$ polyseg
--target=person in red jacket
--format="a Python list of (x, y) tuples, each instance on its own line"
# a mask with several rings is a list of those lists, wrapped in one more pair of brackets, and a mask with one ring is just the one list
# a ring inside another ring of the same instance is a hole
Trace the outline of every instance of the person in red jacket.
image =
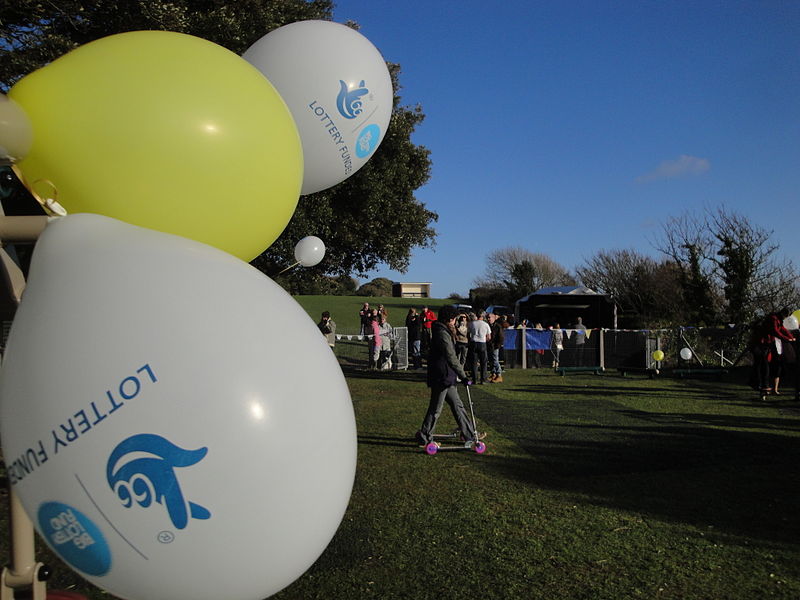
[(422, 339), (421, 337), (423, 355), (427, 355), (430, 347), (431, 339), (431, 327), (436, 320), (436, 316), (432, 310), (428, 307), (424, 306), (420, 314), (422, 323)]
[(792, 312), (787, 307), (778, 312), (769, 314), (755, 326), (751, 343), (751, 347), (754, 359), (760, 392), (763, 398), (773, 391), (772, 383), (776, 386), (779, 381), (783, 363), (783, 344), (796, 341), (794, 337), (783, 325), (783, 320)]

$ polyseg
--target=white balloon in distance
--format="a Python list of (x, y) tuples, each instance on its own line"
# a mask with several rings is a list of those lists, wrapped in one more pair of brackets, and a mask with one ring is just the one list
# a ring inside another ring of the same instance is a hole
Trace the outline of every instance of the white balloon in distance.
[(12, 327), (0, 383), (0, 432), (9, 480), (44, 539), (64, 560), (95, 584), (122, 598), (172, 600), (258, 600), (279, 591), (303, 573), (320, 555), (336, 531), (348, 503), (355, 471), (356, 434), (350, 393), (334, 355), (305, 311), (279, 286), (241, 260), (204, 244), (94, 215), (71, 215), (49, 225), (35, 248), (27, 289)]
[(680, 357), (684, 360), (690, 360), (692, 357), (692, 351), (687, 347), (685, 347), (680, 350)]
[(350, 27), (329, 21), (309, 20), (286, 25), (272, 31), (256, 42), (243, 54), (243, 58), (260, 70), (277, 90), (291, 111), (300, 134), (304, 159), (304, 176), (301, 194), (310, 194), (336, 185), (360, 169), (372, 155), (384, 137), (390, 121), (393, 103), (393, 89), (390, 75), (382, 55), (367, 38)]
[(800, 327), (800, 323), (797, 317), (793, 314), (785, 318), (783, 322), (783, 325), (787, 330), (792, 331), (796, 330)]
[(321, 239), (315, 236), (306, 236), (299, 241), (295, 247), (294, 253), (296, 261), (301, 265), (305, 267), (309, 267), (314, 266), (320, 263), (324, 257), (326, 250), (324, 243)]

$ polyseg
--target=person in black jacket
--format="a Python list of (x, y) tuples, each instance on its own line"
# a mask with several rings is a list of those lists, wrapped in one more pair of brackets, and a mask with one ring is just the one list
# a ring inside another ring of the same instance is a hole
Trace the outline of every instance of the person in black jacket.
[(440, 311), (437, 319), (431, 326), (431, 343), (428, 361), (427, 384), (431, 389), (431, 396), (429, 406), (420, 429), (416, 434), (416, 439), (420, 444), (425, 445), (433, 441), (432, 435), (445, 401), (448, 403), (458, 426), (465, 441), (477, 441), (481, 436), (475, 431), (457, 391), (456, 384), (459, 379), (468, 385), (470, 384), (455, 351), (455, 340), (454, 325), (456, 310), (449, 306), (443, 306)]
[(491, 335), (489, 343), (491, 350), (492, 365), (491, 369), (492, 373), (489, 382), (492, 383), (503, 383), (502, 370), (500, 360), (500, 354), (503, 349), (505, 338), (504, 331), (495, 313), (488, 314), (488, 321), (491, 331)]
[(407, 329), (408, 341), (408, 345), (411, 350), (414, 369), (422, 369), (421, 342), (421, 317), (414, 307), (410, 308), (406, 318), (405, 325)]

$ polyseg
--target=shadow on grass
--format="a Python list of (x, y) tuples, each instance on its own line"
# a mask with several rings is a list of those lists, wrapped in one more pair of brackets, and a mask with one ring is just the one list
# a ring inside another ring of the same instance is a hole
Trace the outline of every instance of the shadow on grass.
[(365, 379), (378, 381), (383, 380), (391, 380), (409, 382), (417, 381), (424, 382), (426, 378), (426, 372), (423, 370), (403, 370), (385, 371), (371, 370), (352, 366), (342, 365), (341, 369), (347, 379)]
[(790, 419), (747, 417), (686, 413), (674, 414), (638, 411), (612, 402), (613, 394), (590, 393), (590, 398), (582, 395), (561, 401), (556, 385), (556, 399), (538, 403), (522, 403), (482, 395), (479, 418), (517, 444), (523, 454), (485, 456), (478, 466), (534, 487), (573, 493), (599, 505), (649, 514), (658, 518), (776, 542), (796, 542), (800, 533), (800, 481), (797, 476), (800, 459), (800, 438), (789, 433), (800, 431), (800, 423)]
[(368, 435), (358, 435), (358, 443), (366, 445), (399, 447), (416, 451), (417, 449), (413, 446), (414, 442), (413, 438), (409, 437), (402, 438), (400, 437)]
[[(557, 395), (574, 397), (578, 394), (583, 395), (589, 394), (593, 397), (610, 398), (621, 396), (625, 397), (653, 393), (654, 387), (635, 387), (623, 385), (617, 386), (583, 384), (584, 380), (580, 382), (557, 384), (546, 383), (510, 386), (506, 386), (506, 390), (514, 392), (527, 393), (545, 393), (549, 395)], [(694, 389), (689, 392), (681, 394), (681, 398), (692, 399), (708, 399), (708, 390)], [(718, 396), (725, 397), (725, 393), (718, 393)]]

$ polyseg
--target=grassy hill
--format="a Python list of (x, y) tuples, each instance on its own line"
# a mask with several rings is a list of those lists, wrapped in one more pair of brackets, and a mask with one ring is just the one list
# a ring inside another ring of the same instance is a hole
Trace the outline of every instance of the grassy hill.
[(358, 314), (364, 302), (368, 302), (371, 307), (383, 304), (388, 311), (389, 321), (393, 326), (403, 326), (409, 308), (414, 307), (419, 311), (422, 306), (428, 306), (436, 313), (441, 306), (454, 303), (451, 299), (378, 297), (351, 296), (301, 295), (293, 297), (304, 308), (315, 322), (319, 321), (322, 312), (326, 310), (330, 312), (333, 320), (337, 323), (337, 332), (358, 332), (360, 323)]

